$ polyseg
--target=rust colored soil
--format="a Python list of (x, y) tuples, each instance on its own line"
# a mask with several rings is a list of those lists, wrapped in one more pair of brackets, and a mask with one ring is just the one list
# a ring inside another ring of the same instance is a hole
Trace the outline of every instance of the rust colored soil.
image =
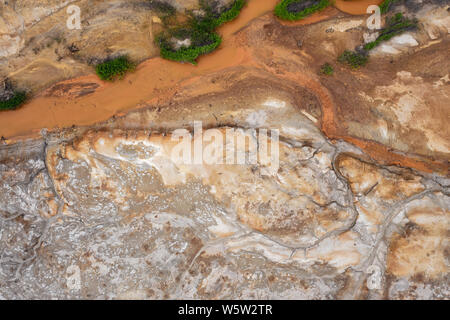
[(34, 99), (18, 110), (2, 112), (0, 119), (0, 135), (7, 138), (21, 136), (29, 136), (37, 133), (43, 128), (51, 129), (69, 127), (73, 125), (84, 126), (107, 120), (117, 113), (132, 109), (141, 104), (172, 94), (183, 80), (245, 63), (246, 55), (244, 50), (236, 46), (233, 34), (243, 28), (252, 20), (272, 10), (276, 4), (278, 0), (251, 0), (236, 20), (223, 26), (220, 31), (224, 39), (221, 49), (212, 54), (202, 58), (197, 66), (168, 61), (160, 58), (150, 59), (139, 65), (136, 71), (128, 76), (122, 81), (108, 83), (99, 81), (96, 75), (82, 77), (60, 83), (60, 87), (71, 87), (75, 84), (80, 85), (84, 83), (95, 83), (99, 85), (94, 94), (85, 95), (75, 98), (71, 98), (66, 95), (50, 95), (48, 91)]
[[(388, 148), (377, 143), (347, 136), (342, 136), (335, 125), (335, 115), (336, 109), (330, 93), (319, 83), (301, 74), (285, 70), (281, 73), (255, 60), (253, 51), (259, 49), (249, 47), (236, 33), (248, 25), (250, 21), (272, 11), (278, 0), (251, 0), (236, 20), (223, 26), (220, 31), (224, 39), (222, 47), (212, 54), (201, 58), (198, 65), (182, 64), (157, 58), (150, 59), (141, 64), (134, 73), (130, 74), (122, 81), (110, 83), (100, 81), (95, 74), (59, 83), (43, 93), (18, 110), (14, 111), (2, 112), (0, 118), (0, 136), (8, 138), (13, 142), (28, 137), (36, 136), (42, 128), (54, 129), (73, 126), (86, 126), (107, 120), (116, 115), (121, 114), (148, 104), (163, 103), (171, 99), (178, 89), (189, 83), (192, 79), (235, 66), (250, 66), (267, 69), (275, 78), (285, 78), (294, 81), (315, 93), (321, 102), (323, 114), (322, 121), (322, 130), (331, 139), (343, 139), (363, 149), (375, 160), (429, 172), (434, 170), (445, 171), (446, 167), (441, 163), (412, 158), (395, 153)], [(365, 13), (368, 5), (382, 2), (380, 1), (337, 1), (336, 5), (340, 10), (353, 14)], [(338, 11), (334, 8), (329, 8), (296, 24), (310, 24), (334, 16)]]
[[(56, 94), (53, 87), (37, 97), (18, 110), (2, 112), (0, 119), (0, 136), (7, 138), (20, 138), (36, 136), (42, 128), (52, 129), (69, 127), (74, 125), (84, 126), (107, 120), (115, 114), (133, 109), (147, 102), (170, 97), (183, 80), (217, 71), (233, 66), (245, 64), (248, 58), (242, 44), (235, 41), (234, 34), (249, 24), (252, 20), (273, 10), (278, 0), (250, 0), (237, 19), (225, 25), (219, 29), (223, 37), (223, 43), (220, 50), (201, 58), (197, 66), (168, 61), (160, 58), (154, 58), (141, 63), (134, 73), (128, 75), (124, 80), (111, 83), (99, 81), (97, 75), (91, 75), (62, 82), (57, 85), (63, 94)], [(65, 87), (69, 92), (73, 86), (82, 86), (87, 83), (95, 85), (96, 89), (94, 94), (72, 96), (63, 93)], [(316, 15), (302, 22), (303, 24), (315, 22), (321, 19)], [(327, 18), (329, 14), (320, 17)], [(50, 90), (55, 94), (50, 94)]]

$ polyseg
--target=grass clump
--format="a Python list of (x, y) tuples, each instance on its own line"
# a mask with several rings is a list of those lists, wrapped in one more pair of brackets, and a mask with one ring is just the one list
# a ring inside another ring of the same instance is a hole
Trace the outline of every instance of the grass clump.
[(380, 44), (381, 42), (389, 40), (395, 36), (400, 34), (408, 30), (415, 28), (417, 25), (417, 20), (411, 20), (403, 16), (402, 13), (398, 13), (392, 17), (387, 19), (387, 27), (381, 31), (380, 36), (374, 41), (368, 43), (364, 45), (364, 50), (371, 50)]
[(238, 16), (241, 10), (244, 6), (246, 2), (245, 0), (237, 0), (233, 3), (231, 7), (225, 10), (221, 13), (217, 12), (203, 0), (201, 3), (201, 9), (205, 12), (204, 16), (200, 17), (192, 18), (193, 29), (197, 29), (211, 32), (220, 26), (225, 23), (234, 20)]
[[(192, 14), (186, 25), (173, 28), (160, 34), (155, 40), (161, 49), (161, 57), (170, 60), (181, 62), (188, 62), (194, 64), (199, 56), (212, 52), (220, 46), (222, 39), (215, 31), (219, 26), (236, 18), (245, 4), (246, 0), (236, 0), (230, 7), (220, 12), (208, 5), (206, 1), (201, 1), (201, 8), (204, 14), (195, 16)], [(185, 42), (181, 45), (175, 45), (177, 41)]]
[(114, 81), (118, 76), (121, 80), (127, 72), (134, 70), (135, 66), (125, 55), (120, 57), (116, 58), (97, 65), (96, 68), (96, 72), (100, 79), (106, 81)]
[(366, 64), (368, 60), (368, 56), (364, 51), (364, 53), (346, 50), (338, 57), (338, 61), (349, 66), (354, 69), (357, 69)]
[(16, 91), (11, 98), (10, 98), (6, 100), (0, 100), (0, 111), (3, 110), (14, 110), (16, 109), (20, 106), (26, 101), (27, 97), (26, 93), (21, 91)]
[(321, 74), (330, 76), (333, 75), (334, 71), (334, 69), (330, 63), (326, 63), (322, 65), (320, 71)]
[(170, 42), (171, 36), (162, 35), (156, 39), (160, 47), (161, 52), (161, 56), (166, 59), (181, 62), (189, 62), (196, 65), (196, 59), (201, 55), (207, 54), (217, 49), (220, 45), (222, 41), (221, 37), (215, 33), (208, 33), (202, 32), (198, 30), (188, 30), (189, 34), (191, 43), (188, 47), (182, 47), (178, 49), (173, 49), (173, 45)]
[(391, 8), (393, 4), (399, 1), (400, 0), (386, 0), (381, 4), (380, 5), (380, 10), (382, 14), (386, 14)]
[(322, 10), (330, 5), (332, 3), (328, 0), (283, 0), (276, 5), (274, 13), (279, 18), (285, 20), (293, 21), (300, 20), (318, 11)]

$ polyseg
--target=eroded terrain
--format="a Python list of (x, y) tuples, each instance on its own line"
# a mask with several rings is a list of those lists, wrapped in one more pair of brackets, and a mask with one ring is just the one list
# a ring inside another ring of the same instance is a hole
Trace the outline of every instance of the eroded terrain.
[[(147, 61), (120, 83), (106, 84), (90, 76), (56, 84), (19, 110), (0, 114), (0, 132), (6, 139), (0, 149), (0, 298), (169, 299), (181, 298), (208, 299), (449, 299), (449, 252), (450, 208), (448, 168), (449, 152), (449, 96), (448, 71), (449, 27), (448, 6), (434, 0), (404, 9), (421, 21), (420, 29), (396, 37), (376, 49), (366, 67), (353, 71), (334, 62), (335, 73), (331, 78), (317, 73), (322, 63), (335, 61), (339, 52), (359, 45), (367, 35), (364, 16), (351, 16), (330, 8), (309, 22), (284, 24), (264, 12), (241, 27), (221, 30), (228, 35), (220, 51), (202, 59), (197, 67), (176, 65), (156, 58)], [(237, 149), (236, 154), (247, 154), (264, 147), (256, 141), (252, 130), (279, 129), (279, 167), (275, 169), (263, 161), (241, 165), (213, 164), (190, 165), (176, 162), (171, 156), (174, 147), (173, 130), (184, 128), (193, 133), (193, 121), (203, 122), (203, 139), (208, 129), (220, 132), (232, 131), (234, 136), (247, 135), (249, 143)], [(51, 120), (43, 123), (23, 116), (35, 108)], [(91, 102), (97, 104), (88, 121), (78, 108), (88, 109)], [(29, 130), (17, 131), (13, 120)], [(35, 138), (26, 140), (18, 135), (31, 133)]]

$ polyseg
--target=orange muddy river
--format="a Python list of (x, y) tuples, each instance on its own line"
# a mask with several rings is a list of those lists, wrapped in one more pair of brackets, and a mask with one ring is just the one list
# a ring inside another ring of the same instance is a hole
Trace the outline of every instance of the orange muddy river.
[[(197, 66), (168, 61), (160, 58), (152, 58), (139, 65), (135, 72), (130, 74), (122, 81), (107, 83), (100, 81), (95, 74), (90, 75), (63, 82), (62, 84), (77, 84), (96, 83), (100, 87), (92, 94), (75, 98), (64, 95), (58, 97), (40, 94), (18, 110), (0, 112), (0, 136), (7, 138), (36, 135), (40, 129), (45, 128), (49, 129), (88, 125), (107, 120), (116, 114), (142, 106), (145, 102), (158, 101), (161, 97), (170, 95), (184, 80), (213, 72), (233, 66), (246, 63), (249, 59), (244, 49), (233, 38), (233, 34), (243, 28), (252, 20), (273, 10), (279, 0), (249, 0), (247, 5), (236, 20), (226, 24), (219, 30), (224, 40), (220, 49), (215, 52), (200, 59)], [(336, 5), (340, 10), (353, 14), (364, 14), (368, 6), (382, 1), (341, 1), (337, 0)], [(312, 23), (329, 16), (325, 11), (301, 21), (302, 24)]]
[(367, 8), (371, 5), (378, 5), (384, 1), (382, 0), (335, 0), (335, 6), (340, 10), (355, 15), (364, 14), (367, 12)]

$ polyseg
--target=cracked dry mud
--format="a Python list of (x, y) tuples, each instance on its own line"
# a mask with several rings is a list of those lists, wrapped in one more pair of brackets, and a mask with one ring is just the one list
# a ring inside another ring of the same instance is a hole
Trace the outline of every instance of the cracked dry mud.
[[(385, 44), (400, 52), (393, 56), (380, 49), (366, 69), (351, 72), (336, 66), (338, 77), (319, 78), (316, 68), (349, 44), (356, 44), (362, 35), (360, 16), (338, 15), (333, 8), (324, 21), (309, 25), (282, 25), (268, 14), (254, 20), (227, 42), (231, 47), (240, 42), (241, 63), (180, 80), (173, 89), (161, 88), (156, 97), (140, 102), (139, 108), (125, 111), (104, 122), (69, 128), (44, 130), (34, 139), (13, 138), (0, 148), (0, 299), (358, 299), (450, 299), (449, 257), (450, 203), (448, 168), (448, 120), (441, 114), (448, 115), (448, 69), (443, 52), (449, 48), (448, 31), (442, 31), (442, 22), (431, 24), (431, 17), (441, 16), (443, 8), (424, 7), (421, 19), (430, 24), (412, 35), (421, 42), (416, 51), (392, 41)], [(232, 131), (234, 136), (247, 135), (249, 143), (237, 150), (248, 155), (252, 148), (262, 148), (250, 130), (278, 129), (280, 133), (280, 165), (277, 171), (262, 161), (244, 165), (187, 165), (174, 162), (171, 156), (174, 145), (172, 130), (183, 128), (192, 131), (192, 121), (203, 121), (205, 136), (209, 130), (220, 132)], [(102, 93), (104, 84), (88, 81), (71, 86), (61, 82), (43, 94), (75, 102)], [(318, 51), (314, 41), (323, 41), (323, 50)], [(296, 48), (298, 38), (303, 38), (303, 48)], [(426, 70), (415, 59), (429, 65)], [(423, 117), (417, 125), (413, 117)], [(332, 26), (335, 33), (325, 33)]]

